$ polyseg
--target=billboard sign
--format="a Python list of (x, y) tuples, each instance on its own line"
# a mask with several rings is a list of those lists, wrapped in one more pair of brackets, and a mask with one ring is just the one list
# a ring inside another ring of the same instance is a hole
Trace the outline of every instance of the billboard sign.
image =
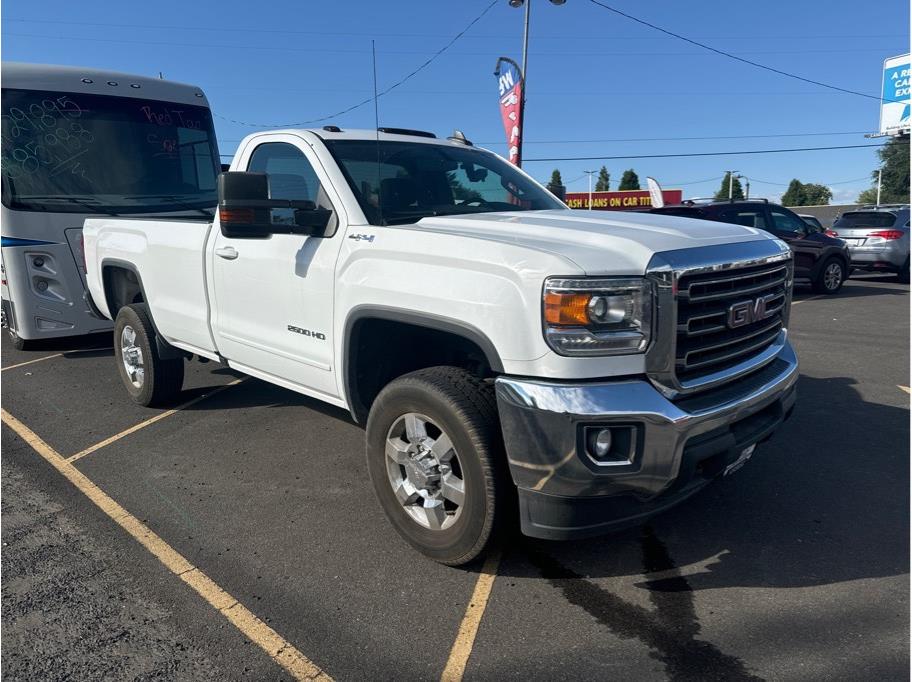
[[(591, 192), (593, 210), (645, 210), (653, 207), (650, 191), (646, 190), (627, 190), (623, 191)], [(571, 209), (588, 209), (590, 193), (586, 192), (567, 192), (565, 202)], [(661, 194), (665, 205), (682, 203), (683, 198), (683, 189), (662, 189)]]
[(910, 54), (898, 56), (884, 60), (880, 125), (880, 134), (896, 134), (910, 128)]
[(508, 160), (515, 165), (521, 165), (522, 113), (523, 100), (522, 96), (523, 82), (522, 73), (519, 67), (514, 61), (507, 58), (501, 57), (496, 64), (495, 75), (497, 79), (501, 114), (508, 145)]

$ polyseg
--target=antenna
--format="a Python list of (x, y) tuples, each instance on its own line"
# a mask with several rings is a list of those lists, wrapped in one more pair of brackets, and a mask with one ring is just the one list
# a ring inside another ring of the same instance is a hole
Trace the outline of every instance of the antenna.
[(385, 225), (385, 221), (383, 217), (383, 210), (381, 172), (380, 128), (379, 123), (379, 109), (377, 89), (377, 69), (376, 62), (375, 41), (371, 40), (372, 52), (373, 85), (376, 139), (377, 177), (377, 187), (378, 209), (381, 225)]

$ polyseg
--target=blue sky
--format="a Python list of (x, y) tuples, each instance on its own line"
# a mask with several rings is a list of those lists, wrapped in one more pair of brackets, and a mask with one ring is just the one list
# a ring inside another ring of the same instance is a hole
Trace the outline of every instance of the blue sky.
[[(615, 187), (625, 167), (657, 178), (665, 187), (683, 187), (686, 196), (704, 196), (715, 191), (726, 168), (736, 169), (751, 179), (751, 194), (778, 198), (791, 178), (831, 185), (837, 200), (854, 200), (877, 163), (873, 149), (702, 158), (535, 162), (529, 159), (547, 157), (656, 154), (866, 144), (863, 132), (877, 129), (879, 103), (779, 76), (706, 52), (615, 15), (585, 0), (568, 0), (564, 6), (533, 0), (527, 91), (525, 168), (543, 181), (558, 167), (570, 190), (586, 190), (584, 171), (607, 165)], [(101, 67), (195, 83), (207, 92), (214, 114), (222, 153), (232, 153), (242, 136), (256, 130), (224, 119), (273, 124), (315, 119), (346, 108), (372, 95), (370, 41), (376, 40), (379, 88), (383, 90), (425, 61), (486, 8), (489, 0), (269, 2), (158, 0), (154, 3), (46, 0), (38, 5), (23, 0), (6, 0), (2, 7), (2, 59)], [(909, 4), (904, 0), (880, 0), (875, 6), (844, 0), (742, 2), (707, 0), (697, 3), (612, 1), (617, 8), (685, 35), (770, 66), (843, 87), (877, 95), (883, 58), (909, 51)], [(492, 150), (505, 154), (493, 68), (498, 55), (521, 59), (522, 13), (501, 0), (457, 42), (421, 73), (380, 99), (380, 125), (421, 128), (447, 136), (455, 127)], [(374, 113), (370, 104), (331, 120), (342, 127), (373, 127)], [(732, 139), (619, 141), (634, 138), (719, 137)]]

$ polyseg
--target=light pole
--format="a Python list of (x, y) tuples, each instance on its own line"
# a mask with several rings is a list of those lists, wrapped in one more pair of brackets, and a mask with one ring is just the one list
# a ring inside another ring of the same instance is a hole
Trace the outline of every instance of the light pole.
[(731, 201), (733, 197), (733, 182), (735, 174), (739, 172), (738, 170), (727, 170), (726, 172), (729, 177), (729, 200)]
[[(522, 70), (522, 77), (523, 81), (521, 102), (520, 107), (523, 130), (525, 126), (525, 110), (527, 83), (527, 59), (531, 0), (508, 0), (509, 5), (514, 8), (525, 6), (523, 41)], [(517, 162), (517, 166), (521, 167), (522, 163), (522, 150), (524, 134), (524, 129), (523, 133), (520, 137), (518, 147)], [(550, 0), (551, 4), (558, 6), (565, 4), (566, 0)]]
[(588, 199), (588, 210), (592, 210), (592, 175), (599, 171), (591, 170), (586, 170), (582, 172), (587, 173), (589, 182)]
[(878, 169), (877, 193), (876, 200), (876, 205), (879, 206), (881, 199), (882, 177), (882, 169)]

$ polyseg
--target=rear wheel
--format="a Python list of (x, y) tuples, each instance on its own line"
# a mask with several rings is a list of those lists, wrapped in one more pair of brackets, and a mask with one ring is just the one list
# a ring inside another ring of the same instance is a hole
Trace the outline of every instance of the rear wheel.
[(835, 294), (841, 289), (846, 277), (846, 265), (839, 259), (834, 257), (829, 259), (825, 262), (813, 284), (813, 288), (816, 293), (825, 294)]
[(387, 385), (373, 403), (367, 425), (367, 462), (371, 480), (381, 506), (394, 527), (405, 540), (428, 557), (448, 565), (465, 564), (487, 550), (498, 529), (504, 527), (511, 512), (510, 495), (512, 484), (506, 469), (492, 388), (466, 371), (452, 367), (435, 367), (406, 374)]
[(901, 269), (897, 274), (897, 278), (899, 282), (908, 284), (910, 281), (910, 262), (908, 258), (904, 265)]
[(133, 304), (121, 308), (115, 320), (114, 343), (119, 373), (126, 389), (133, 401), (144, 406), (162, 405), (171, 402), (180, 392), (184, 376), (184, 366), (183, 357), (161, 359), (156, 342), (156, 334), (145, 304)]

